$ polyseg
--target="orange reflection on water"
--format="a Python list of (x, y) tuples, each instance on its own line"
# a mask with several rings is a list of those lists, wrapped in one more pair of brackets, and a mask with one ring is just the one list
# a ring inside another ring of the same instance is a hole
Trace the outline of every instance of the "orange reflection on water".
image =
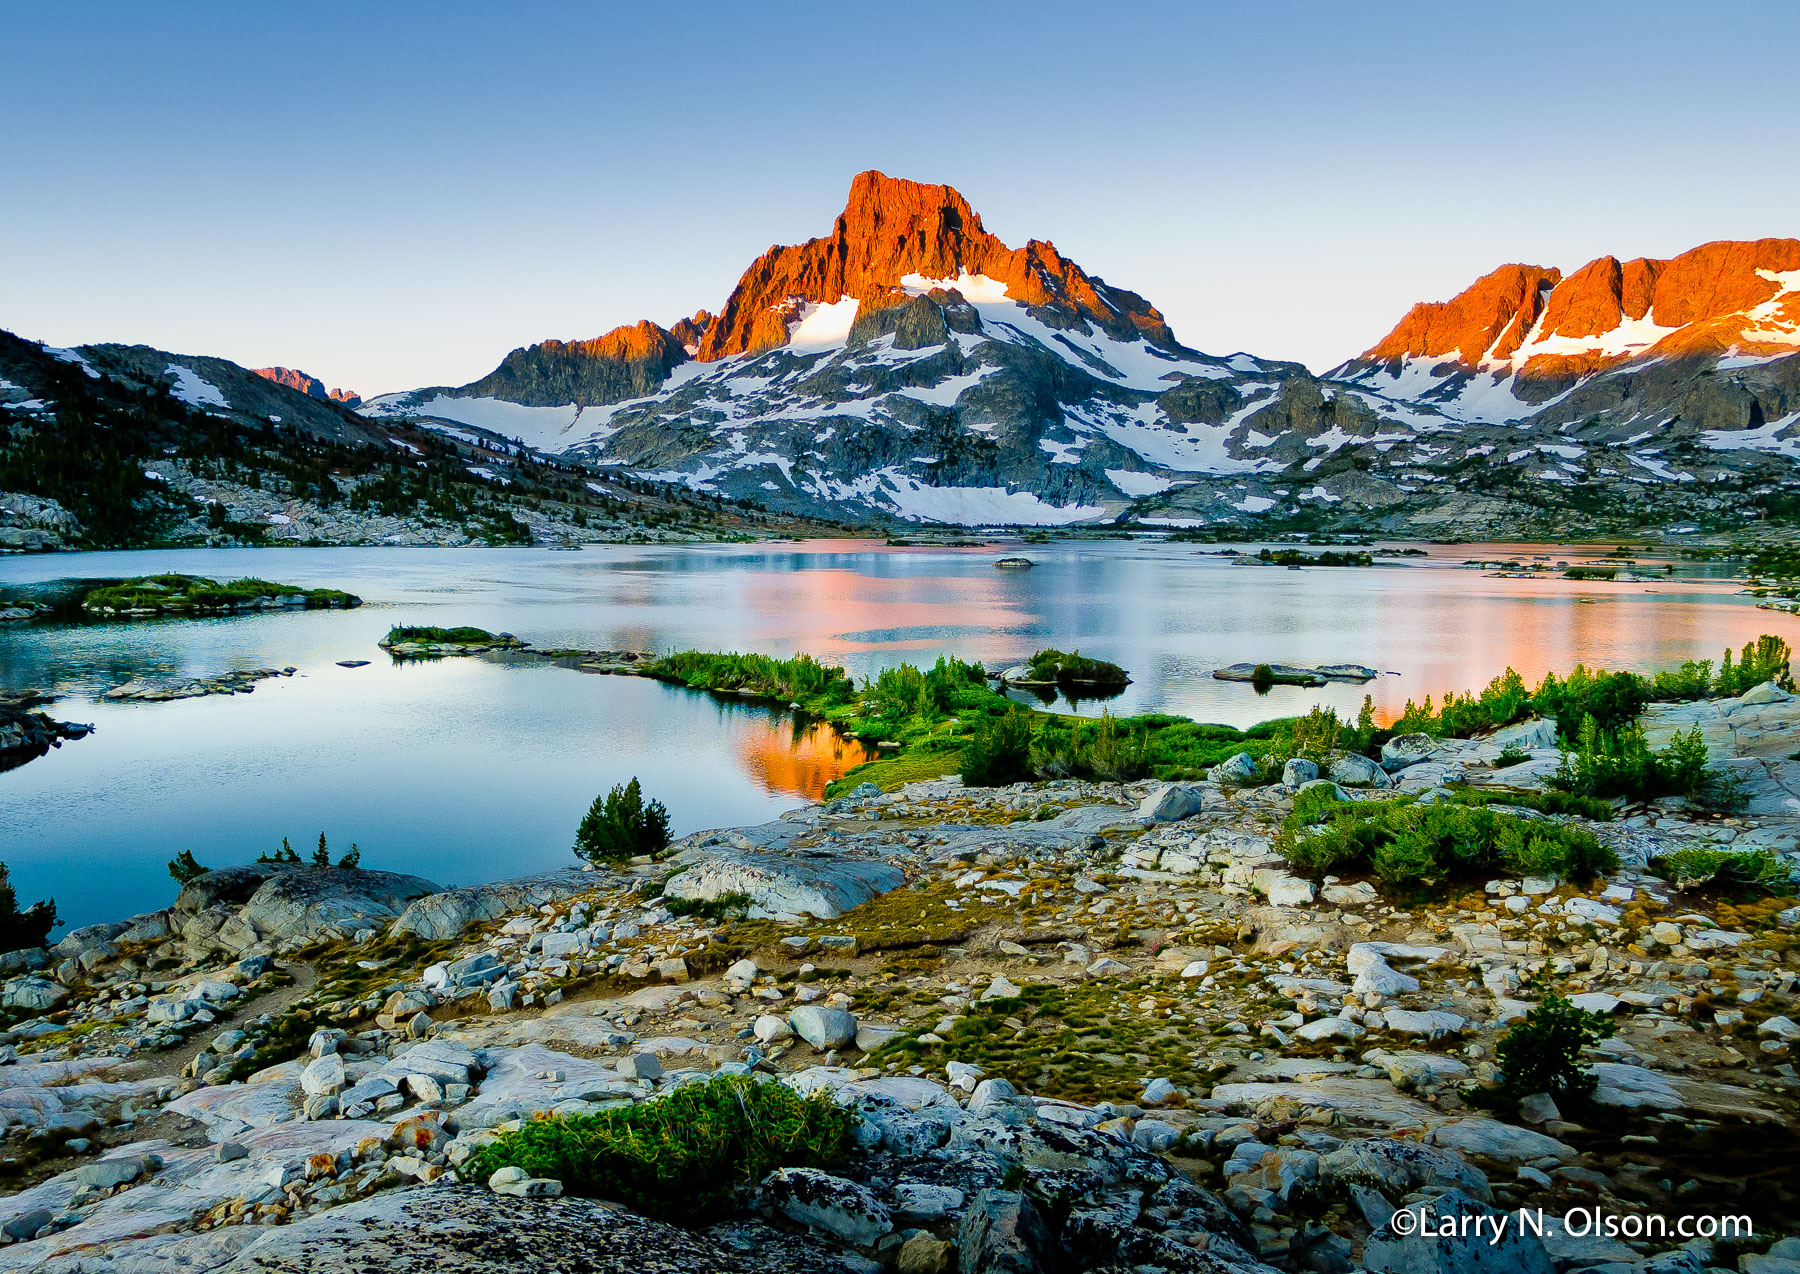
[[(1449, 693), (1479, 692), (1485, 684), (1476, 670), (1511, 667), (1531, 689), (1549, 673), (1565, 676), (1580, 662), (1592, 670), (1645, 670), (1690, 658), (1711, 660), (1716, 667), (1736, 627), (1745, 641), (1770, 626), (1766, 613), (1716, 604), (1738, 590), (1734, 583), (1689, 583), (1676, 588), (1642, 582), (1572, 581), (1550, 578), (1520, 579), (1489, 577), (1482, 586), (1456, 595), (1421, 598), (1430, 609), (1416, 618), (1434, 631), (1438, 647), (1419, 674), (1405, 681), (1384, 677), (1369, 686), (1378, 725), (1391, 726), (1409, 700), (1422, 701), (1428, 694), (1439, 707)], [(1502, 603), (1506, 622), (1494, 625), (1495, 602)]]
[[(829, 661), (846, 653), (878, 649), (942, 649), (947, 641), (933, 632), (951, 632), (964, 657), (979, 658), (1011, 644), (998, 633), (1031, 619), (1030, 609), (1022, 605), (999, 572), (992, 578), (945, 575), (870, 575), (854, 569), (825, 567), (798, 571), (745, 572), (733, 581), (735, 596), (727, 603), (738, 617), (756, 620), (754, 631), (783, 638), (792, 650), (802, 650)], [(921, 634), (910, 637), (890, 635), (907, 632)]]
[(815, 800), (823, 798), (827, 785), (856, 766), (875, 757), (875, 751), (859, 741), (846, 738), (822, 722), (803, 724), (785, 718), (765, 718), (760, 727), (750, 721), (740, 735), (738, 752), (745, 768), (769, 790)]

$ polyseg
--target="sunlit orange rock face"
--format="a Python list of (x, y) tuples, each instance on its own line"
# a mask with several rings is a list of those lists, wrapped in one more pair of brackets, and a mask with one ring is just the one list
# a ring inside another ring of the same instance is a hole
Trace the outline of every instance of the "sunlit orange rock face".
[(360, 394), (344, 389), (327, 389), (323, 382), (305, 372), (284, 367), (254, 369), (254, 374), (316, 399), (339, 402), (353, 407), (361, 403)]
[(1448, 302), (1417, 304), (1388, 336), (1363, 355), (1367, 359), (1450, 357), (1472, 368), (1510, 363), (1524, 377), (1560, 379), (1589, 374), (1628, 360), (1696, 356), (1786, 354), (1800, 348), (1800, 269), (1800, 240), (1771, 238), (1751, 241), (1716, 241), (1666, 260), (1598, 258), (1565, 278), (1554, 268), (1519, 265), (1502, 266)]
[(595, 338), (568, 342), (552, 340), (542, 343), (547, 351), (627, 362), (639, 361), (659, 357), (673, 364), (685, 361), (686, 354), (681, 340), (673, 333), (648, 320), (642, 320), (635, 324), (622, 326)]
[(703, 308), (691, 318), (685, 318), (678, 321), (669, 329), (669, 333), (690, 353), (696, 351), (701, 340), (714, 321), (714, 316)]
[(1560, 270), (1512, 263), (1498, 268), (1449, 301), (1416, 304), (1390, 334), (1362, 357), (1373, 360), (1407, 356), (1454, 356), (1472, 364), (1487, 356), (1508, 358), (1516, 351), (1541, 313), (1546, 292), (1561, 280)]
[(1029, 305), (1062, 307), (1119, 337), (1174, 344), (1162, 315), (1138, 295), (1109, 287), (1062, 256), (1050, 242), (1033, 240), (1014, 250), (988, 232), (965, 198), (951, 187), (892, 178), (871, 169), (854, 178), (845, 208), (829, 236), (767, 250), (745, 273), (700, 342), (698, 357), (708, 361), (785, 344), (789, 325), (806, 303), (834, 304), (847, 296), (871, 307), (904, 298), (900, 280), (909, 275), (950, 280), (962, 274), (985, 275), (1006, 284), (1009, 298)]

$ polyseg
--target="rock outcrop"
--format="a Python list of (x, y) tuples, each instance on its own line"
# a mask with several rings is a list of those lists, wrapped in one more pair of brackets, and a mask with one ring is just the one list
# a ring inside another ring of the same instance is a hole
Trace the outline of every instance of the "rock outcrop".
[(340, 388), (327, 389), (323, 382), (303, 371), (283, 367), (253, 368), (255, 374), (306, 395), (311, 398), (339, 403), (348, 408), (355, 408), (361, 404), (361, 396), (354, 391)]
[(415, 899), (440, 893), (438, 886), (422, 878), (390, 872), (299, 864), (273, 863), (222, 869), (199, 876), (184, 886), (170, 912), (170, 925), (193, 950), (244, 953), (254, 948), (291, 949), (325, 940), (349, 938), (386, 929)]

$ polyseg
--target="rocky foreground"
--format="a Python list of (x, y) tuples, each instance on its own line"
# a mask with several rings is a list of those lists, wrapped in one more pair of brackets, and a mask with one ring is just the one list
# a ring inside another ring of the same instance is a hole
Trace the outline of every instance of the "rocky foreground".
[[(1058, 783), (976, 790), (943, 778), (884, 793), (871, 786), (761, 826), (691, 835), (667, 858), (450, 890), (393, 872), (267, 864), (211, 872), (185, 885), (172, 908), (72, 932), (49, 950), (7, 954), (0, 1114), (11, 1193), (0, 1199), (0, 1271), (524, 1270), (849, 1271), (1570, 1271), (1779, 1274), (1800, 1269), (1800, 1079), (1793, 1065), (1800, 969), (1792, 903), (1743, 903), (1676, 891), (1646, 864), (1685, 844), (1757, 846), (1794, 854), (1800, 818), (1782, 795), (1796, 765), (1771, 749), (1800, 719), (1795, 700), (1755, 693), (1696, 708), (1719, 756), (1765, 777), (1750, 813), (1729, 819), (1651, 807), (1591, 826), (1623, 864), (1612, 880), (1494, 879), (1425, 903), (1387, 900), (1367, 881), (1303, 881), (1270, 848), (1293, 786), (1181, 785)], [(827, 1090), (860, 1114), (857, 1152), (834, 1168), (777, 1171), (735, 1213), (682, 1229), (508, 1170), (461, 1181), (468, 1157), (518, 1120), (633, 1104), (718, 1073), (769, 1073), (803, 1091)], [(1615, 1015), (1619, 1031), (1591, 1057), (1599, 1087), (1580, 1112), (1529, 1099), (1512, 1121), (1470, 1102), (1464, 1087), (1492, 1079), (1497, 1038), (1530, 1007), (1526, 978), (1544, 965), (1580, 1006)], [(1555, 761), (1540, 726), (1500, 740), (1400, 742), (1376, 773), (1332, 772), (1353, 799), (1443, 798), (1447, 783), (1532, 785)], [(1621, 1218), (1750, 1215), (1752, 1240), (1614, 1237), (1560, 1225), (1573, 1207)], [(1538, 1206), (1550, 1213), (1544, 1238), (1509, 1230), (1498, 1243), (1402, 1234), (1417, 1213), (1490, 1217)]]

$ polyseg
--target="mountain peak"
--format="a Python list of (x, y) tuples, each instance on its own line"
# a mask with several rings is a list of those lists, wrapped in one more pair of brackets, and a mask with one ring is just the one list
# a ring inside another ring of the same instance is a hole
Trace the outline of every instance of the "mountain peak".
[(964, 276), (984, 276), (1004, 284), (1008, 297), (1025, 305), (1061, 307), (1117, 336), (1173, 347), (1175, 342), (1159, 312), (1137, 295), (1110, 288), (1059, 254), (1051, 242), (1032, 240), (1015, 250), (987, 231), (968, 200), (950, 185), (921, 183), (867, 169), (853, 178), (846, 202), (829, 235), (797, 245), (770, 247), (745, 273), (701, 341), (697, 357), (708, 361), (783, 345), (809, 305), (832, 305), (847, 299), (869, 308), (905, 300), (904, 279), (952, 282)]

